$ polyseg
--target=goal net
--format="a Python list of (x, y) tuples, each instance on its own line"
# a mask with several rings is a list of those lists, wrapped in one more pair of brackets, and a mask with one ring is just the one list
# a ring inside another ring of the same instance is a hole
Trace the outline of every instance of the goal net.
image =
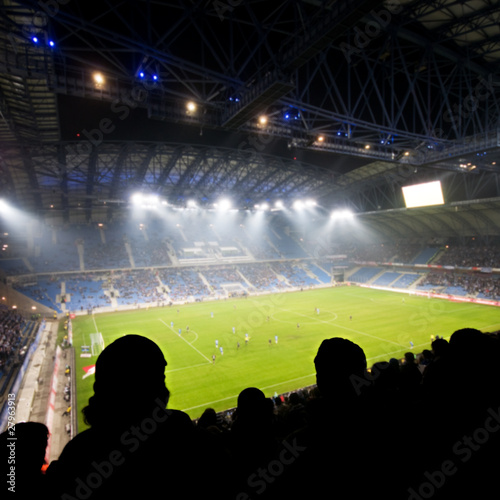
[(93, 356), (97, 356), (101, 353), (105, 346), (101, 331), (96, 333), (94, 333), (90, 334), (91, 348), (91, 352)]

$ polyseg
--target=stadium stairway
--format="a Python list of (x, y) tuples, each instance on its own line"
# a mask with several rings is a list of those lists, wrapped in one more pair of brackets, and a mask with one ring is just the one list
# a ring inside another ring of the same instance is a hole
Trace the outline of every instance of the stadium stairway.
[(215, 291), (216, 286), (212, 286), (205, 276), (200, 272), (198, 274), (199, 277), (206, 286), (208, 290), (212, 290), (213, 288)]
[(422, 275), (410, 285), (409, 289), (416, 289), (422, 281), (424, 281), (426, 277), (426, 274), (424, 274)]
[(362, 268), (360, 267), (362, 266), (357, 266), (352, 269), (345, 271), (345, 279), (346, 281), (350, 281), (349, 277), (353, 275)]
[(248, 286), (251, 289), (255, 288), (253, 284), (247, 279), (239, 269), (237, 269), (237, 273)]
[(135, 264), (134, 258), (133, 256), (131, 247), (129, 242), (125, 242), (124, 244), (130, 263), (131, 268), (133, 269), (136, 267)]
[(78, 254), (80, 271), (85, 271), (84, 252), (84, 248), (82, 243), (80, 242), (78, 243), (77, 244), (77, 250)]
[(166, 244), (168, 251), (169, 256), (174, 266), (178, 266), (179, 265), (179, 261), (178, 259), (174, 248), (170, 242), (167, 242)]
[(29, 258), (23, 257), (22, 260), (24, 264), (28, 269), (30, 273), (33, 273), (34, 271), (34, 269), (32, 265), (28, 259)]
[(314, 280), (319, 284), (321, 283), (321, 280), (311, 271), (307, 265), (308, 264), (303, 264), (298, 267), (301, 269), (305, 272), (307, 276)]
[(273, 243), (269, 237), (270, 236), (264, 235), (264, 238), (267, 244), (275, 251), (277, 255), (281, 255), (281, 253), (278, 249)]
[(382, 270), (382, 271), (378, 273), (367, 281), (367, 284), (372, 285), (370, 284), (374, 284), (375, 281), (387, 272), (389, 272), (385, 269)]

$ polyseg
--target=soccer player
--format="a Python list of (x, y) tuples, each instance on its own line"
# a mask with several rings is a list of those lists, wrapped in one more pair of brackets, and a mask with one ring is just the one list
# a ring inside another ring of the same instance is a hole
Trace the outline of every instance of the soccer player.
[(233, 334), (235, 334), (235, 328), (233, 325), (232, 330)]
[(219, 349), (221, 354), (222, 356), (223, 354), (223, 348), (221, 345)]
[(174, 325), (174, 323), (172, 320), (170, 324), (171, 326), (172, 329)]
[(277, 345), (278, 341), (278, 335), (275, 335), (275, 342)]
[(178, 334), (181, 335), (182, 329), (180, 328), (179, 327)]
[(214, 313), (213, 312), (209, 313), (211, 314), (211, 318), (215, 317), (214, 316)]
[(269, 340), (268, 343), (269, 341), (269, 346), (271, 346), (272, 342), (272, 341), (270, 338)]
[(238, 340), (237, 345), (237, 349), (241, 348), (240, 347), (240, 344)]
[(410, 344), (411, 349), (413, 349), (414, 345), (415, 344), (411, 341), (409, 342)]
[(245, 344), (248, 344), (249, 337), (248, 333), (245, 333)]
[(216, 357), (216, 356), (214, 353), (212, 356), (212, 361), (214, 365)]
[(215, 347), (218, 348), (218, 340), (215, 340)]

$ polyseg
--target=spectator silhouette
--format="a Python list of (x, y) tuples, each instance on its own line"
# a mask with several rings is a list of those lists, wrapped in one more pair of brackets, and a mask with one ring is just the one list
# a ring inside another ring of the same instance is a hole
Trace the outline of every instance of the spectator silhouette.
[(4, 481), (2, 487), (5, 492), (5, 498), (13, 498), (30, 500), (34, 498), (45, 499), (45, 479), (42, 473), (42, 467), (45, 463), (45, 456), (49, 433), (48, 429), (44, 424), (36, 422), (21, 422), (3, 432), (0, 436), (0, 445), (2, 452), (2, 469)]
[(166, 408), (170, 393), (165, 384), (165, 368), (167, 364), (161, 350), (153, 341), (138, 335), (126, 335), (114, 341), (102, 351), (96, 362), (94, 392), (83, 412), (90, 428), (80, 433), (68, 443), (57, 460), (51, 463), (47, 471), (47, 478), (54, 497), (66, 494), (71, 498), (151, 498), (163, 490), (173, 497), (180, 495), (186, 498), (195, 498), (201, 494), (207, 478), (205, 474), (211, 474), (210, 463), (196, 436), (194, 425), (188, 415), (180, 411)]
[(347, 339), (331, 338), (322, 342), (314, 359), (317, 383), (320, 397), (307, 403), (309, 422), (305, 428), (289, 435), (285, 440), (301, 452), (295, 462), (288, 466), (281, 481), (279, 496), (283, 498), (315, 498), (334, 497), (358, 499), (367, 498), (379, 489), (384, 491), (384, 498), (391, 498), (390, 483), (382, 474), (385, 470), (392, 480), (395, 474), (394, 461), (388, 463), (385, 457), (394, 455), (392, 435), (383, 415), (373, 411), (373, 382), (367, 372), (366, 356), (360, 346)]
[(274, 406), (272, 400), (266, 397), (262, 391), (254, 387), (248, 387), (240, 392), (237, 401), (237, 407), (233, 415), (233, 421), (230, 433), (230, 448), (237, 472), (238, 480), (244, 484), (250, 475), (260, 467), (266, 466), (273, 459), (279, 444), (274, 434), (273, 419), (273, 412)]
[(424, 374), (423, 385), (426, 410), (420, 432), (426, 436), (430, 444), (427, 448), (419, 476), (413, 483), (414, 491), (427, 480), (424, 472), (431, 473), (441, 471), (443, 462), (447, 461), (453, 464), (453, 473), (445, 476), (439, 487), (434, 488), (433, 498), (488, 498), (496, 487), (496, 477), (500, 464), (499, 456), (500, 442), (500, 435), (497, 431), (500, 427), (500, 376), (497, 363), (500, 358), (500, 344), (498, 338), (492, 337), (472, 328), (464, 328), (453, 332), (446, 351), (428, 366)]
[(416, 362), (414, 353), (408, 351), (404, 356), (404, 362), (401, 367), (400, 372), (400, 383), (401, 391), (405, 396), (405, 397), (413, 399), (419, 397), (419, 392), (421, 387), (422, 375), (421, 371), (420, 371)]

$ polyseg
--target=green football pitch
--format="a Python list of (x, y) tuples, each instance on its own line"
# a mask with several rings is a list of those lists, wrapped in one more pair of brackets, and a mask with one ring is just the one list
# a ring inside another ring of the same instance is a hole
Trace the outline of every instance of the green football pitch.
[[(163, 307), (77, 317), (72, 321), (76, 363), (78, 430), (86, 428), (80, 413), (93, 392), (94, 375), (86, 375), (84, 368), (95, 364), (96, 357), (80, 357), (81, 345), (88, 345), (91, 333), (101, 332), (106, 345), (122, 335), (137, 334), (149, 337), (160, 346), (167, 360), (166, 382), (171, 394), (169, 407), (183, 410), (195, 419), (208, 407), (220, 411), (235, 407), (238, 393), (248, 386), (259, 387), (268, 397), (315, 383), (314, 357), (322, 339), (334, 337), (348, 338), (363, 348), (370, 366), (377, 361), (400, 358), (409, 350), (417, 353), (430, 346), (430, 336), (436, 334), (448, 339), (455, 330), (469, 326), (486, 332), (500, 329), (500, 315), (497, 307), (421, 297), (352, 286), (341, 287)], [(127, 370), (134, 370), (134, 357), (132, 352), (129, 360), (123, 360)]]

